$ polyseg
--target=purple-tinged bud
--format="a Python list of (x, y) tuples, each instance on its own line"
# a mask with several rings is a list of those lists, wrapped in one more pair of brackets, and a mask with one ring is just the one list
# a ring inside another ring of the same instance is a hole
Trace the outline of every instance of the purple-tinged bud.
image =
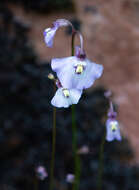
[(67, 182), (69, 183), (73, 183), (75, 178), (76, 177), (72, 174), (67, 174), (66, 179)]
[(72, 25), (68, 20), (64, 19), (58, 19), (53, 23), (53, 27), (51, 28), (49, 28), (45, 29), (44, 34), (44, 36), (45, 42), (48, 47), (52, 47), (53, 45), (53, 40), (55, 35), (58, 28), (64, 26), (68, 26), (68, 25), (72, 26)]
[(36, 173), (37, 177), (41, 180), (43, 180), (48, 177), (48, 174), (46, 170), (43, 166), (38, 166), (36, 169)]
[(78, 57), (79, 59), (83, 59), (82, 60), (86, 58), (86, 55), (84, 51), (82, 50), (81, 49), (79, 46), (76, 46), (75, 50), (76, 50), (75, 54), (77, 58)]
[(117, 115), (117, 113), (113, 111), (109, 111), (108, 114), (108, 118), (111, 119), (115, 119)]

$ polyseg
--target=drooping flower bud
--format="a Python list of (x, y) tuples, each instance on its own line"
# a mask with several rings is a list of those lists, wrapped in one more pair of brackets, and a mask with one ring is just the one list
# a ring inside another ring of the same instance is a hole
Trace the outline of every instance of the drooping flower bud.
[(51, 28), (46, 28), (44, 32), (44, 36), (45, 42), (48, 47), (52, 47), (53, 45), (53, 40), (57, 30), (59, 27), (71, 25), (72, 27), (72, 25), (68, 20), (64, 19), (58, 19), (53, 23), (53, 27)]

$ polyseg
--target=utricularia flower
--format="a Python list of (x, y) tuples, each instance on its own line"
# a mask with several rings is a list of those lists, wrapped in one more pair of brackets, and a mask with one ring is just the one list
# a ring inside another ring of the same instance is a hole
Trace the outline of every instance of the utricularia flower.
[(81, 96), (82, 92), (82, 90), (74, 89), (69, 89), (62, 87), (60, 82), (57, 79), (56, 84), (58, 88), (54, 96), (51, 101), (51, 104), (56, 107), (61, 108), (61, 107), (68, 108), (69, 106), (73, 104), (77, 104)]
[(66, 108), (73, 104), (77, 104), (81, 96), (83, 90), (92, 86), (95, 80), (99, 78), (102, 74), (103, 70), (103, 66), (95, 63), (86, 58), (85, 51), (84, 53), (83, 46), (83, 39), (82, 35), (78, 32), (74, 30), (72, 24), (68, 21), (64, 19), (59, 19), (53, 23), (53, 27), (51, 28), (47, 28), (44, 33), (46, 45), (51, 48), (53, 44), (53, 39), (58, 28), (62, 26), (66, 26), (68, 25), (72, 26), (73, 32), (78, 34), (80, 38), (81, 47), (76, 47), (76, 52), (75, 56), (73, 56), (62, 58), (53, 58), (51, 62), (51, 66), (53, 71), (56, 72), (58, 79), (59, 80), (61, 85), (56, 92), (56, 93), (51, 102), (53, 106)]
[[(116, 140), (121, 141), (122, 138), (121, 137), (120, 132), (119, 123), (116, 119), (116, 117), (117, 113), (113, 111), (113, 107), (111, 107), (109, 112), (108, 113), (108, 118), (106, 122), (106, 139), (107, 141), (111, 141)], [(111, 104), (112, 106), (112, 103)]]
[(38, 166), (36, 169), (36, 173), (37, 177), (41, 180), (43, 180), (48, 177), (48, 174), (46, 170), (43, 166)]
[(80, 54), (79, 47), (76, 50), (76, 54), (77, 55), (63, 58), (56, 58), (52, 59), (51, 64), (52, 70), (56, 72), (59, 79), (63, 87), (64, 86), (66, 88), (74, 88), (82, 90), (88, 88), (92, 86), (95, 80), (99, 78), (102, 74), (103, 70), (103, 66), (90, 61), (90, 60), (86, 58), (85, 54)]
[(75, 176), (72, 174), (67, 174), (66, 179), (67, 182), (69, 183), (73, 183), (75, 179)]

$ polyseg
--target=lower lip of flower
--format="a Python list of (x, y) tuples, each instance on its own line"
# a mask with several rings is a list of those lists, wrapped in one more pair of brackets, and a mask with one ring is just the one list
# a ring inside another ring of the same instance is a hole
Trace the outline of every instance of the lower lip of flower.
[(70, 95), (69, 90), (68, 89), (64, 89), (62, 90), (63, 92), (64, 97), (68, 98)]
[(75, 68), (75, 73), (78, 74), (82, 74), (84, 70), (84, 69), (83, 65), (79, 64), (81, 65), (77, 65)]

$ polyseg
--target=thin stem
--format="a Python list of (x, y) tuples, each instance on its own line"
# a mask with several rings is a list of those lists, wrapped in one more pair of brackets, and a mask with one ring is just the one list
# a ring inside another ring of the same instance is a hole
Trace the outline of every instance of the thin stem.
[(53, 111), (53, 124), (52, 139), (52, 156), (51, 163), (50, 178), (50, 183), (49, 190), (52, 190), (53, 189), (54, 181), (54, 172), (55, 158), (55, 151), (56, 137), (56, 109), (54, 106)]
[(75, 105), (72, 105), (71, 110), (72, 108), (72, 135), (73, 133), (72, 138), (72, 143), (73, 155), (76, 156), (76, 151), (77, 147), (76, 140), (77, 138), (76, 133), (77, 135), (76, 127), (75, 114)]
[(110, 108), (111, 112), (114, 112), (113, 105), (112, 101), (110, 101)]
[[(80, 159), (77, 153), (77, 129), (76, 125), (75, 110), (75, 105), (72, 105), (71, 109), (72, 113), (72, 145), (74, 160), (75, 177), (75, 178), (73, 186), (73, 190), (78, 190), (80, 181), (80, 177), (81, 169)], [(73, 57), (74, 55), (74, 43), (76, 32), (73, 31), (72, 35), (71, 48), (71, 53)]]
[(74, 56), (74, 51), (75, 47), (74, 49), (74, 43), (76, 34), (79, 36), (80, 42), (81, 54), (84, 53), (83, 48), (83, 37), (81, 33), (75, 30), (73, 30), (72, 35), (71, 45), (72, 49), (71, 47), (72, 52), (71, 50), (71, 55)]
[(39, 184), (38, 179), (36, 176), (34, 179), (34, 190), (38, 190), (38, 188)]
[(73, 30), (72, 34), (71, 47), (71, 55), (74, 56), (74, 48), (75, 50), (74, 46), (74, 42), (76, 33), (77, 32)]
[(74, 160), (75, 177), (75, 180), (73, 186), (73, 190), (77, 190), (79, 188), (80, 178), (81, 167), (79, 155), (77, 153), (77, 130), (76, 126), (75, 113), (75, 105), (72, 105), (72, 136), (73, 134), (72, 141), (72, 145)]
[(99, 162), (98, 178), (97, 183), (97, 190), (102, 190), (102, 186), (103, 174), (103, 170), (104, 164), (103, 166), (104, 162), (104, 150), (105, 140), (106, 132), (104, 132), (104, 134), (102, 138), (102, 141), (100, 147)]
[(81, 53), (83, 53), (83, 37), (81, 33), (79, 31), (78, 33), (80, 40)]

